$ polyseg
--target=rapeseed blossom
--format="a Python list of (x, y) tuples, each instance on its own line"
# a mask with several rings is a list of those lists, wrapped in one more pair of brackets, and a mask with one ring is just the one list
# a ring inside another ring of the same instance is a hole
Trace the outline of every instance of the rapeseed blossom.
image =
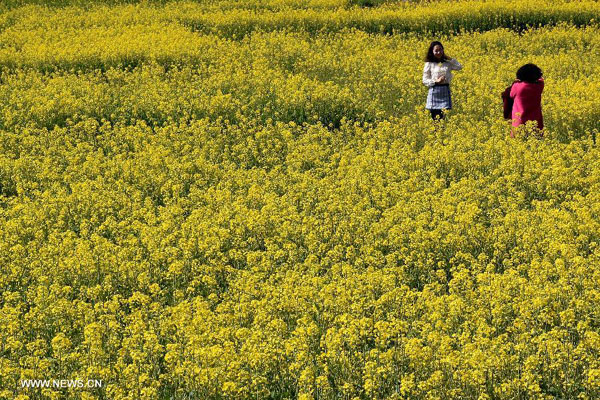
[[(435, 399), (598, 398), (600, 394), (599, 324), (600, 262), (600, 154), (593, 140), (599, 129), (599, 4), (593, 1), (505, 1), (379, 2), (376, 8), (362, 8), (345, 0), (210, 2), (162, 2), (118, 5), (109, 0), (90, 6), (76, 0), (56, 0), (47, 6), (16, 0), (4, 3), (0, 18), (0, 318), (0, 398), (158, 399), (167, 398)], [(542, 104), (547, 131), (542, 140), (524, 134), (512, 140), (502, 116), (500, 95), (519, 65), (531, 61), (543, 66), (547, 81)], [(456, 105), (443, 130), (435, 129), (424, 112), (421, 76), (423, 44), (447, 26), (444, 43), (466, 68), (453, 84)], [(22, 388), (21, 379), (99, 379), (105, 386), (80, 390)]]

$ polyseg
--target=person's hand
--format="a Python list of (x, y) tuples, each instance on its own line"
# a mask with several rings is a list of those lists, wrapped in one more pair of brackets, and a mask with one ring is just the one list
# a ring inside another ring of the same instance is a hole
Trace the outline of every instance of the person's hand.
[(446, 79), (445, 76), (441, 76), (437, 78), (436, 83), (445, 83)]

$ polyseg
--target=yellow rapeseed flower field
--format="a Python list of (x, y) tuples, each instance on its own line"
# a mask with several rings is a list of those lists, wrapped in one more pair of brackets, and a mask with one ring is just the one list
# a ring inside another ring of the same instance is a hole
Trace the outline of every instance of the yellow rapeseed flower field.
[[(595, 141), (600, 129), (600, 2), (588, 0), (458, 0), (454, 1), (316, 0), (155, 1), (5, 0), (0, 8), (0, 399), (148, 400), (153, 399), (600, 399), (600, 152)], [(502, 113), (501, 92), (511, 83), (519, 66), (531, 62), (543, 68), (545, 81), (542, 103), (546, 133), (539, 139), (527, 126), (512, 139)], [(425, 50), (435, 38), (465, 67), (452, 80), (453, 108), (441, 127), (435, 127), (425, 109), (426, 90), (421, 81)]]

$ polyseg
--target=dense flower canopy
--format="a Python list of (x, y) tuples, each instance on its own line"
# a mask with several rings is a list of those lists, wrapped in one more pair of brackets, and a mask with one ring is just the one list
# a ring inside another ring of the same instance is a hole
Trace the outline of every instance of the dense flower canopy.
[[(263, 0), (189, 2), (51, 1), (8, 0), (0, 12), (0, 398), (43, 399), (590, 399), (600, 398), (600, 153), (594, 139), (600, 128), (600, 3), (593, 1), (507, 1), (375, 2), (373, 8), (342, 0)], [(542, 102), (546, 132), (541, 141), (526, 128), (510, 139), (499, 95), (527, 61), (543, 67), (546, 84)], [(465, 66), (452, 81), (454, 107), (442, 129), (436, 129), (424, 109), (426, 89), (421, 82), (424, 54), (432, 37), (442, 39), (447, 53)], [(105, 385), (96, 389), (22, 388), (23, 379), (100, 379)]]

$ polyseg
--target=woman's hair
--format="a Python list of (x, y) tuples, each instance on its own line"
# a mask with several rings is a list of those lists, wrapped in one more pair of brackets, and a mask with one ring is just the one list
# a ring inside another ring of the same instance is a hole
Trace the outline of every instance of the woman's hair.
[(524, 65), (518, 69), (516, 75), (517, 79), (525, 82), (534, 83), (538, 81), (542, 76), (542, 71), (539, 67), (534, 64), (529, 63)]
[[(443, 50), (444, 48), (440, 41), (432, 41), (428, 49), (427, 54), (425, 57), (425, 61), (428, 62), (439, 62), (439, 60), (434, 56), (433, 51), (434, 47), (437, 45), (441, 46)], [(445, 55), (445, 52), (442, 57), (442, 61), (448, 60), (450, 58), (449, 57)]]

